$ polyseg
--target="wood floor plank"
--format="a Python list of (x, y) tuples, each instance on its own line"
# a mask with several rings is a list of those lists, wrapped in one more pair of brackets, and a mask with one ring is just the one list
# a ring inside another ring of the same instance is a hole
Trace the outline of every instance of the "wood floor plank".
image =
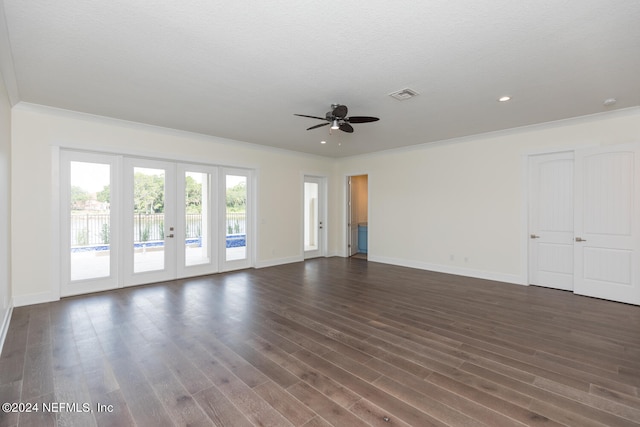
[(337, 404), (309, 385), (303, 382), (299, 382), (287, 388), (286, 390), (334, 426), (351, 426), (355, 427), (368, 425), (364, 421), (346, 409)]
[(27, 347), (22, 388), (21, 398), (26, 400), (53, 393), (54, 389), (51, 344)]
[[(269, 425), (277, 425), (286, 426), (292, 424), (273, 408), (250, 387), (230, 370), (226, 367), (203, 347), (198, 345), (193, 348), (192, 352), (194, 359), (201, 369), (203, 373), (211, 379), (217, 389), (221, 391), (227, 399), (242, 411), (246, 418), (255, 423), (263, 423)], [(268, 381), (265, 376), (265, 380), (259, 384)]]
[(199, 426), (211, 426), (214, 424), (205, 414), (190, 394), (170, 370), (150, 370), (146, 371), (143, 366), (143, 370), (148, 380), (155, 392), (174, 424), (178, 425)]
[(248, 345), (235, 339), (228, 339), (223, 342), (240, 357), (241, 357), (266, 376), (281, 387), (286, 388), (300, 380), (295, 375), (284, 369), (264, 355)]
[(289, 393), (273, 382), (270, 381), (253, 388), (260, 396), (294, 425), (299, 426), (304, 425), (316, 416), (315, 412), (299, 400), (295, 398)]
[(226, 398), (223, 393), (214, 386), (211, 386), (210, 388), (197, 392), (194, 397), (200, 406), (216, 426), (225, 427), (252, 427), (254, 426), (233, 403)]
[(287, 353), (276, 348), (270, 347), (269, 344), (259, 339), (249, 340), (248, 343), (264, 353), (268, 357), (276, 363), (289, 371), (295, 375), (301, 380), (310, 385), (341, 406), (347, 408), (360, 399), (360, 397), (333, 379), (323, 374), (294, 356)]
[(118, 358), (111, 358), (110, 362), (121, 390), (136, 424), (143, 425), (169, 426), (173, 425), (162, 403), (157, 397), (153, 389), (146, 379), (139, 367), (132, 359)]
[(139, 426), (204, 425), (252, 427), (259, 425), (325, 427), (332, 425), (417, 426), (502, 425), (553, 426), (640, 426), (640, 308), (546, 288), (528, 287), (369, 262), (359, 259), (321, 258), (268, 268), (244, 270), (66, 298), (56, 302), (14, 308), (0, 360), (0, 399), (13, 402), (74, 401), (113, 406), (111, 412), (74, 413), (0, 414), (0, 426), (57, 425)]

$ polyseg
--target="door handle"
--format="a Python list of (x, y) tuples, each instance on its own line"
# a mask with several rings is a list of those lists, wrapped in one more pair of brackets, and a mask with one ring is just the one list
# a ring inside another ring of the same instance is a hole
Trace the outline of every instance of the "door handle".
[(586, 242), (586, 240), (581, 238), (582, 237), (576, 237), (575, 240), (577, 242)]
[(170, 234), (166, 237), (170, 238), (174, 238), (174, 234)]
[(536, 239), (541, 237), (539, 235), (531, 234), (530, 237), (532, 239)]

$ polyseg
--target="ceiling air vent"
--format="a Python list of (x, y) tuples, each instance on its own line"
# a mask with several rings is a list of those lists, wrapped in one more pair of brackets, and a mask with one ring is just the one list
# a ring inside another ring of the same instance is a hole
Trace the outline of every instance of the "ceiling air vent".
[(398, 91), (389, 94), (389, 97), (390, 96), (395, 99), (400, 101), (408, 99), (418, 95), (418, 93), (417, 92), (413, 90), (408, 88), (405, 88)]

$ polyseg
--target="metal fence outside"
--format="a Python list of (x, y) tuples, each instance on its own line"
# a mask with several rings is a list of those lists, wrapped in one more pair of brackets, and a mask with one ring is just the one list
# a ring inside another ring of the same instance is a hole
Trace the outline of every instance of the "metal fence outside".
[[(85, 246), (109, 244), (110, 234), (110, 215), (93, 213), (72, 213), (70, 226), (71, 234), (71, 246)], [(164, 240), (164, 214), (134, 214), (134, 234), (136, 243), (140, 242)], [(226, 212), (226, 234), (246, 234), (246, 212)], [(202, 214), (186, 214), (185, 238), (196, 238), (201, 237), (202, 229)]]

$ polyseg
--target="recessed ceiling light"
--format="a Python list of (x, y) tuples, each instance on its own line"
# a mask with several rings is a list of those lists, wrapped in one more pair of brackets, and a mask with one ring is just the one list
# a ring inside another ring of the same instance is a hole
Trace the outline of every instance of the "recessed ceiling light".
[(416, 91), (409, 88), (405, 88), (391, 93), (388, 95), (399, 101), (409, 99), (418, 95)]
[(323, 140), (319, 143), (323, 144), (326, 144), (326, 141)]
[(506, 102), (512, 99), (511, 98), (510, 96), (503, 96), (498, 99), (499, 102)]

